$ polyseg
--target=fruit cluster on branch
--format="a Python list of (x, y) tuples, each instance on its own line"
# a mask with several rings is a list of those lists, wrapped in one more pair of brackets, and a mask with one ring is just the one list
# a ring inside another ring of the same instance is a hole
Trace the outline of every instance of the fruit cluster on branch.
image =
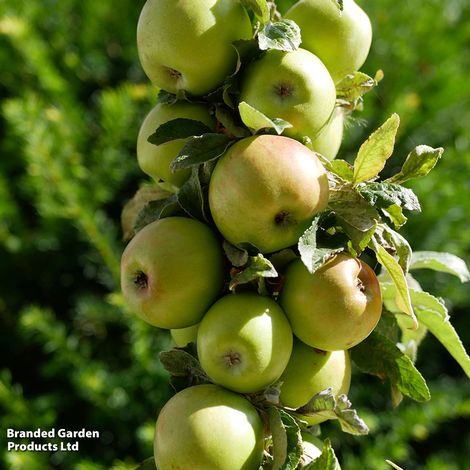
[[(154, 180), (154, 186), (140, 191), (125, 211), (126, 233), (130, 239), (121, 259), (122, 290), (130, 310), (155, 327), (170, 329), (177, 347), (160, 355), (178, 392), (159, 413), (155, 436), (155, 463), (159, 470), (195, 468), (206, 470), (305, 468), (340, 468), (328, 440), (323, 443), (311, 435), (320, 422), (336, 418), (345, 432), (364, 435), (368, 430), (347, 399), (351, 378), (351, 357), (363, 371), (389, 379), (396, 403), (405, 395), (419, 401), (430, 399), (426, 384), (409, 357), (392, 338), (399, 332), (417, 328), (419, 319), (434, 333), (438, 324), (420, 319), (422, 296), (409, 287), (414, 259), (407, 241), (396, 231), (407, 221), (403, 211), (421, 210), (415, 194), (400, 183), (427, 174), (442, 155), (442, 150), (421, 146), (411, 152), (400, 172), (386, 181), (377, 180), (392, 152), (400, 118), (394, 114), (361, 147), (353, 164), (336, 158), (343, 138), (344, 119), (362, 107), (363, 97), (382, 77), (379, 71), (374, 79), (358, 71), (367, 58), (372, 38), (371, 24), (365, 12), (352, 0), (298, 0), (282, 18), (273, 2), (262, 0), (147, 0), (140, 17), (137, 32), (139, 56), (145, 73), (160, 91), (157, 103), (144, 120), (136, 142), (139, 167)], [(439, 255), (428, 254), (428, 266), (438, 270)], [(453, 354), (463, 367), (469, 367), (461, 350)], [(379, 279), (370, 265), (378, 262), (384, 269)], [(468, 273), (460, 266), (454, 273), (466, 277)], [(430, 307), (437, 299), (427, 293)], [(449, 338), (440, 341), (449, 348)]]

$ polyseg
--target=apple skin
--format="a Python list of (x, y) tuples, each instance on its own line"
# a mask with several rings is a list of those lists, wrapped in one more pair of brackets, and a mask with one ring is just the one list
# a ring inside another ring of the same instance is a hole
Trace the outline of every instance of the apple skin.
[(201, 322), (197, 338), (197, 350), (201, 366), (213, 381), (231, 390), (242, 393), (253, 393), (265, 389), (280, 377), (288, 363), (292, 349), (293, 334), (289, 324), (281, 308), (273, 299), (250, 293), (228, 295), (217, 301), (208, 311)]
[(137, 39), (138, 53), (143, 69), (151, 81), (158, 87), (170, 92), (176, 93), (183, 90), (193, 95), (204, 95), (221, 85), (226, 77), (234, 72), (237, 60), (236, 52), (232, 45), (233, 41), (252, 39), (252, 26), (247, 12), (238, 1), (229, 0), (147, 0), (142, 10), (137, 27)]
[(331, 387), (335, 395), (345, 394), (349, 392), (351, 377), (351, 365), (348, 351), (320, 351), (309, 346), (296, 339), (294, 343), (292, 353), (288, 364), (280, 379), (282, 383), (280, 399), (283, 404), (290, 408), (298, 408), (307, 404), (312, 397), (323, 390)]
[(367, 58), (372, 40), (372, 28), (370, 20), (366, 13), (352, 0), (344, 0), (344, 9), (342, 14), (333, 0), (301, 0), (292, 6), (285, 14), (285, 18), (295, 21), (301, 29), (302, 41), (301, 46), (317, 55), (327, 67), (336, 84), (347, 75), (360, 69)]
[(184, 169), (172, 172), (170, 168), (171, 163), (188, 140), (186, 139), (177, 139), (157, 146), (148, 142), (148, 138), (152, 135), (159, 126), (174, 119), (183, 118), (199, 121), (205, 124), (211, 129), (215, 129), (215, 119), (210, 115), (209, 108), (201, 104), (195, 104), (179, 101), (173, 104), (157, 104), (149, 113), (145, 118), (139, 131), (137, 142), (137, 157), (139, 165), (142, 171), (152, 177), (156, 182), (163, 181), (179, 188), (189, 177), (191, 173), (191, 169)]
[(154, 454), (156, 466), (160, 470), (210, 470), (214, 469), (233, 470), (258, 470), (263, 456), (264, 446), (264, 436), (262, 420), (251, 403), (243, 397), (212, 384), (206, 384), (187, 388), (173, 396), (162, 409), (157, 419), (154, 442)]
[(199, 327), (199, 322), (197, 324), (189, 327), (178, 329), (171, 329), (170, 332), (172, 338), (174, 342), (177, 347), (184, 347), (191, 343), (196, 343), (197, 339), (197, 334)]
[(263, 253), (270, 253), (296, 244), (299, 238), (309, 226), (315, 215), (326, 208), (329, 193), (327, 175), (317, 156), (310, 150), (295, 140), (282, 136), (260, 135), (241, 140), (234, 144), (217, 163), (211, 178), (209, 189), (209, 204), (215, 224), (224, 237), (234, 245), (249, 243), (257, 248)]
[(378, 280), (373, 270), (364, 262), (347, 254), (341, 253), (330, 260), (312, 275), (300, 260), (293, 261), (288, 267), (285, 274), (285, 282), (279, 300), (291, 324), (294, 334), (307, 345), (326, 351), (346, 350), (363, 341), (372, 331), (380, 319), (382, 308), (382, 298)]
[(322, 155), (331, 161), (337, 156), (342, 143), (344, 126), (344, 111), (340, 108), (335, 108), (335, 109), (330, 119), (324, 127), (319, 132), (312, 141), (312, 142), (309, 146), (312, 150)]
[(302, 49), (291, 52), (286, 52), (275, 50), (268, 51), (248, 67), (243, 78), (240, 97), (240, 101), (244, 101), (272, 119), (280, 118), (289, 122), (293, 127), (285, 130), (283, 134), (289, 137), (298, 138), (307, 136), (312, 139), (328, 120), (334, 109), (336, 98), (336, 91), (334, 83), (328, 71), (320, 59), (310, 52)]
[(216, 299), (223, 285), (224, 279), (224, 260), (220, 243), (210, 229), (199, 221), (182, 217), (168, 217), (154, 222), (143, 228), (129, 243), (122, 256), (121, 265), (121, 284), (123, 295), (131, 310), (147, 322), (154, 326), (169, 329), (185, 328), (199, 322), (207, 309)]

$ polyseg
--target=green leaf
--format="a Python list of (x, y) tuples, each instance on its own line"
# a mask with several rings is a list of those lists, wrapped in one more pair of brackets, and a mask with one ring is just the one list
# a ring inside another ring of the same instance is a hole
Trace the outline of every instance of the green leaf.
[(385, 216), (389, 218), (389, 219), (397, 229), (401, 228), (407, 221), (407, 217), (403, 213), (403, 209), (399, 206), (394, 204), (386, 208), (382, 208), (382, 211)]
[(169, 192), (154, 186), (145, 185), (139, 189), (129, 201), (125, 205), (121, 214), (121, 223), (123, 235), (123, 239), (126, 241), (130, 240), (136, 233), (136, 222), (138, 219), (140, 214), (147, 205), (152, 201), (165, 200), (173, 195)]
[(246, 265), (249, 259), (248, 252), (237, 247), (224, 240), (223, 244), (223, 248), (226, 255), (232, 265), (236, 267), (240, 267)]
[(402, 394), (418, 402), (423, 402), (430, 399), (430, 393), (425, 381), (408, 356), (401, 351), (394, 343), (384, 336), (373, 330), (370, 336), (358, 345), (351, 349), (351, 356), (356, 365), (364, 372), (370, 374), (375, 375), (382, 379), (388, 378), (393, 386), (394, 384)]
[(383, 169), (388, 158), (392, 155), (395, 143), (395, 140), (399, 125), (400, 119), (397, 114), (393, 114), (382, 126), (372, 133), (368, 139), (362, 144), (360, 148), (354, 164), (354, 171), (353, 184), (356, 185), (360, 183), (376, 177)]
[(449, 253), (425, 251), (414, 252), (411, 260), (410, 269), (431, 269), (437, 271), (451, 274), (459, 278), (461, 282), (466, 282), (470, 281), (470, 273), (466, 264), (461, 258)]
[(403, 312), (409, 316), (412, 322), (411, 328), (414, 329), (418, 328), (418, 323), (411, 304), (411, 301), (405, 274), (398, 261), (381, 246), (373, 237), (369, 246), (376, 254), (377, 260), (388, 272), (392, 281), (395, 285), (397, 289), (397, 293), (396, 300), (398, 308)]
[[(401, 331), (401, 335), (400, 344), (395, 337), (394, 341), (397, 345), (404, 353), (408, 355), (413, 362), (415, 362), (416, 358), (417, 349), (429, 330), (420, 322), (419, 327), (414, 330), (410, 330), (408, 317), (402, 314), (401, 310), (396, 306), (396, 293), (397, 291), (395, 285), (390, 281), (388, 276), (379, 275), (379, 277), (385, 310), (382, 315), (382, 318), (388, 311), (395, 314), (396, 321)], [(416, 282), (410, 275), (407, 275), (407, 281), (409, 288)], [(384, 332), (378, 330), (379, 334)], [(410, 292), (410, 299), (411, 297), (411, 290)]]
[(154, 457), (150, 457), (138, 465), (135, 469), (136, 470), (157, 470)]
[(387, 208), (394, 204), (410, 211), (422, 211), (418, 199), (412, 190), (397, 184), (385, 183), (370, 183), (368, 184), (358, 184), (357, 189), (362, 196), (373, 206), (379, 208)]
[(408, 180), (425, 176), (432, 170), (444, 153), (444, 148), (439, 148), (435, 149), (425, 145), (420, 145), (415, 148), (408, 156), (400, 172), (385, 181), (392, 183), (398, 183), (400, 184)]
[(176, 195), (173, 195), (164, 199), (151, 201), (145, 205), (145, 206), (139, 213), (135, 221), (134, 228), (136, 233), (149, 224), (155, 221), (172, 215), (178, 211), (178, 199)]
[(447, 350), (462, 368), (470, 379), (470, 358), (465, 349), (457, 333), (451, 324), (449, 315), (443, 301), (426, 292), (418, 291), (410, 289), (412, 302), (418, 318), (441, 343)]
[(269, 8), (266, 0), (241, 0), (241, 2), (247, 9), (252, 11), (260, 21), (264, 24), (269, 20)]
[(412, 252), (411, 247), (406, 239), (402, 235), (395, 231), (387, 225), (383, 223), (377, 225), (377, 229), (375, 235), (376, 239), (380, 245), (386, 249), (388, 253), (398, 256), (398, 262), (406, 276), (409, 269)]
[(210, 133), (213, 131), (205, 124), (196, 120), (184, 118), (177, 118), (166, 122), (158, 127), (155, 132), (148, 137), (148, 142), (157, 146), (176, 139), (183, 139), (194, 136), (198, 136), (204, 134)]
[(275, 407), (269, 407), (268, 413), (270, 430), (272, 434), (273, 448), (272, 452), (273, 456), (273, 463), (272, 467), (275, 469), (294, 470), (298, 467), (303, 451), (301, 443), (302, 442), (300, 429), (295, 419), (283, 410)]
[(317, 270), (330, 258), (335, 254), (343, 251), (343, 248), (332, 249), (328, 248), (318, 248), (316, 239), (320, 218), (318, 215), (313, 221), (311, 225), (304, 233), (299, 240), (298, 245), (299, 252), (303, 263), (312, 275)]
[(319, 457), (309, 464), (302, 469), (304, 470), (341, 470), (340, 464), (337, 459), (329, 439), (325, 439), (323, 447), (322, 453)]
[(335, 213), (337, 217), (345, 221), (350, 225), (361, 232), (365, 233), (375, 226), (380, 217), (376, 209), (371, 206), (355, 189), (348, 185), (335, 188), (330, 188), (329, 208)]
[(351, 164), (344, 160), (339, 159), (335, 159), (329, 163), (329, 167), (331, 171), (344, 180), (348, 182), (352, 182), (353, 178), (353, 174), (354, 170)]
[(273, 49), (288, 52), (297, 50), (299, 48), (301, 41), (301, 32), (299, 27), (293, 20), (285, 19), (277, 22), (268, 22), (258, 34), (258, 38), (259, 48), (262, 50), (266, 50)]
[(171, 93), (164, 90), (160, 90), (158, 94), (157, 100), (157, 104), (168, 104), (170, 105), (175, 103), (178, 99), (176, 95), (176, 94)]
[(199, 220), (207, 222), (211, 221), (208, 199), (208, 186), (211, 172), (214, 166), (214, 162), (210, 162), (199, 166), (200, 167), (193, 167), (190, 178), (186, 181), (180, 189), (177, 195), (179, 204), (184, 211), (190, 216)]
[(375, 208), (370, 205), (353, 187), (348, 184), (340, 184), (338, 185), (330, 185), (330, 191), (329, 208), (335, 213), (337, 220), (351, 241), (352, 247), (357, 254), (361, 253), (368, 245), (375, 231), (378, 221), (380, 221), (380, 216)]
[(331, 387), (318, 393), (305, 405), (295, 410), (295, 413), (300, 414), (300, 420), (302, 416), (322, 417), (328, 419), (337, 419), (339, 422), (343, 431), (353, 435), (363, 435), (368, 434), (369, 430), (365, 422), (358, 416), (356, 411), (351, 408), (351, 404), (346, 395), (334, 396)]
[(236, 116), (234, 116), (234, 111), (224, 105), (217, 105), (215, 115), (217, 119), (229, 134), (236, 138), (242, 138), (250, 136), (251, 134), (246, 128), (239, 126), (236, 122)]
[(173, 376), (178, 377), (195, 376), (205, 378), (207, 377), (198, 360), (184, 349), (175, 348), (171, 350), (160, 352), (159, 357), (164, 368)]
[(170, 165), (170, 167), (173, 172), (180, 169), (186, 168), (216, 159), (217, 158), (224, 154), (227, 149), (233, 142), (229, 137), (223, 134), (215, 133), (209, 133), (198, 136), (191, 137)]
[(406, 223), (407, 219), (403, 214), (402, 208), (412, 211), (422, 211), (418, 199), (412, 190), (396, 184), (384, 183), (370, 183), (366, 184), (362, 183), (356, 187), (360, 194), (372, 205), (377, 208), (381, 209), (384, 214), (390, 219), (396, 228), (399, 228)]
[(244, 269), (233, 276), (229, 285), (230, 290), (234, 290), (237, 285), (249, 283), (260, 278), (273, 278), (278, 277), (278, 274), (272, 263), (261, 254), (256, 255), (258, 256), (250, 257), (247, 265)]
[(379, 322), (375, 328), (374, 331), (384, 336), (388, 339), (394, 343), (398, 343), (399, 339), (400, 330), (396, 316), (391, 312), (384, 309), (381, 316)]
[(271, 119), (247, 103), (242, 101), (238, 107), (241, 119), (243, 123), (255, 133), (263, 129), (274, 129), (279, 136), (285, 129), (293, 126), (286, 121), (279, 119)]
[(338, 100), (341, 105), (349, 109), (354, 109), (365, 94), (372, 90), (377, 85), (377, 81), (373, 78), (359, 71), (346, 75), (336, 86)]
[(354, 100), (361, 96), (372, 88), (376, 85), (375, 79), (360, 71), (357, 71), (347, 75), (338, 83), (336, 87), (337, 93), (337, 97), (344, 98), (350, 100)]

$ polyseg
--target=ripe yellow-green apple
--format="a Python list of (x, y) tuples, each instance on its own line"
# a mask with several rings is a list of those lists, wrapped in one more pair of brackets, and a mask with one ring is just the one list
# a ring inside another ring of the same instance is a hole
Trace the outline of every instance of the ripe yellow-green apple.
[(156, 86), (173, 93), (183, 90), (193, 95), (204, 95), (221, 85), (226, 77), (234, 72), (237, 60), (237, 56), (232, 42), (243, 39), (252, 39), (252, 28), (248, 14), (239, 1), (235, 0), (147, 0), (142, 10), (137, 27), (137, 43), (139, 57), (143, 68), (148, 77)]
[(382, 298), (378, 280), (373, 270), (363, 261), (344, 253), (340, 253), (327, 262), (312, 275), (300, 260), (293, 261), (288, 267), (285, 274), (285, 282), (280, 295), (280, 303), (289, 319), (294, 333), (301, 341), (315, 348), (327, 351), (346, 350), (363, 341), (372, 331), (380, 319), (382, 308)]
[(197, 338), (197, 334), (199, 326), (199, 322), (195, 325), (184, 328), (178, 329), (171, 329), (170, 332), (172, 338), (174, 342), (177, 347), (184, 347), (191, 343), (196, 343)]
[(351, 368), (349, 355), (348, 351), (322, 351), (309, 346), (296, 339), (294, 343), (292, 353), (288, 364), (280, 379), (282, 383), (280, 399), (285, 406), (292, 408), (298, 408), (307, 404), (314, 395), (328, 388), (332, 388), (332, 392), (336, 395), (347, 394), (349, 390), (351, 378)]
[(302, 465), (306, 465), (319, 457), (322, 453), (323, 446), (323, 442), (318, 438), (314, 436), (309, 432), (301, 431), (303, 454), (301, 460)]
[(242, 81), (240, 100), (247, 103), (272, 119), (280, 118), (289, 122), (293, 127), (285, 130), (284, 135), (296, 138), (308, 136), (311, 140), (327, 121), (334, 109), (336, 98), (336, 91), (334, 83), (328, 71), (320, 59), (310, 52), (302, 49), (291, 52), (286, 52), (275, 50), (268, 51), (248, 67)]
[(263, 423), (257, 411), (249, 401), (239, 395), (212, 384), (208, 384), (187, 388), (173, 396), (162, 409), (157, 419), (154, 442), (154, 457), (158, 470), (258, 470), (263, 456), (264, 446)]
[(217, 301), (208, 311), (203, 318), (198, 331), (197, 342), (198, 356), (202, 367), (213, 381), (231, 390), (242, 393), (250, 393), (262, 390), (270, 385), (280, 377), (288, 362), (292, 349), (293, 335), (289, 324), (281, 308), (273, 299), (252, 293), (230, 294)]
[(131, 310), (143, 319), (154, 326), (169, 329), (184, 328), (198, 323), (210, 305), (216, 300), (224, 281), (224, 261), (220, 243), (212, 231), (204, 223), (184, 217), (168, 217), (151, 223), (138, 232), (125, 249), (121, 261), (121, 285), (123, 294)]
[(202, 104), (195, 104), (183, 101), (179, 101), (173, 104), (157, 104), (149, 113), (145, 118), (139, 131), (137, 142), (137, 157), (139, 165), (142, 170), (156, 181), (163, 181), (179, 187), (190, 177), (191, 169), (184, 169), (172, 172), (170, 168), (171, 163), (186, 143), (188, 139), (178, 139), (164, 143), (158, 146), (150, 143), (148, 139), (155, 131), (159, 126), (169, 121), (179, 118), (192, 119), (203, 123), (212, 129), (215, 127), (215, 120), (211, 115), (208, 108)]
[(328, 201), (328, 183), (326, 173), (317, 156), (309, 149), (295, 140), (282, 136), (260, 135), (241, 140), (234, 144), (217, 163), (211, 178), (209, 189), (209, 204), (215, 224), (225, 238), (234, 245), (249, 243), (264, 253), (277, 251), (297, 243), (298, 239), (309, 226), (316, 214), (325, 209)]
[(344, 0), (344, 9), (342, 13), (335, 1), (329, 0), (300, 0), (291, 7), (285, 14), (285, 18), (295, 21), (301, 29), (302, 42), (301, 47), (317, 55), (327, 67), (336, 84), (348, 74), (358, 70), (364, 64), (370, 49), (372, 38), (372, 28), (368, 15), (352, 0)]
[(318, 133), (312, 141), (311, 145), (308, 146), (316, 152), (318, 152), (329, 160), (333, 160), (337, 155), (341, 145), (343, 136), (344, 120), (344, 111), (340, 108), (336, 108), (329, 120), (325, 125)]

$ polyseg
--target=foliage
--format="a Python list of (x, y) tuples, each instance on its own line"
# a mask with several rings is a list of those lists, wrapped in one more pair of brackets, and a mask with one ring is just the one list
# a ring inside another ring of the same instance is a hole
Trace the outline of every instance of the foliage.
[[(130, 0), (120, 0), (118, 8), (109, 2), (68, 0), (33, 2), (21, 0), (1, 0), (0, 37), (1, 154), (0, 167), (0, 308), (2, 357), (8, 358), (0, 373), (0, 427), (26, 429), (61, 427), (98, 429), (102, 434), (100, 442), (84, 442), (80, 454), (55, 453), (49, 462), (47, 454), (8, 453), (2, 447), (0, 457), (8, 468), (25, 468), (130, 469), (151, 454), (155, 413), (169, 396), (168, 376), (156, 357), (169, 344), (168, 335), (125, 315), (118, 289), (118, 264), (123, 245), (118, 220), (124, 202), (130, 198), (141, 181), (134, 153), (135, 141), (140, 121), (156, 99), (156, 91), (148, 86), (136, 58), (135, 27), (141, 6)], [(395, 112), (402, 118), (393, 156), (385, 165), (384, 178), (398, 173), (410, 149), (424, 143), (447, 149), (435, 172), (408, 185), (419, 198), (424, 212), (411, 216), (403, 232), (415, 250), (448, 251), (470, 261), (469, 199), (470, 137), (468, 58), (463, 52), (470, 40), (470, 5), (464, 0), (428, 1), (417, 11), (414, 2), (362, 1), (374, 24), (375, 36), (372, 53), (363, 70), (371, 76), (381, 67), (386, 75), (378, 87), (364, 97), (367, 106), (350, 121), (340, 158), (350, 161), (368, 135)], [(435, 340), (425, 337), (416, 364), (427, 379), (433, 399), (423, 405), (404, 400), (398, 409), (390, 410), (383, 384), (363, 375), (357, 377), (350, 398), (372, 431), (369, 438), (339, 437), (337, 423), (324, 425), (323, 435), (329, 437), (346, 470), (386, 468), (385, 457), (405, 468), (434, 470), (464, 468), (469, 442), (464, 432), (468, 425), (470, 388), (461, 371)], [(469, 288), (442, 273), (413, 272), (427, 290), (444, 297), (451, 310), (452, 322), (468, 346), (470, 339), (465, 312), (470, 306)], [(266, 29), (266, 38), (275, 40), (276, 28)]]

